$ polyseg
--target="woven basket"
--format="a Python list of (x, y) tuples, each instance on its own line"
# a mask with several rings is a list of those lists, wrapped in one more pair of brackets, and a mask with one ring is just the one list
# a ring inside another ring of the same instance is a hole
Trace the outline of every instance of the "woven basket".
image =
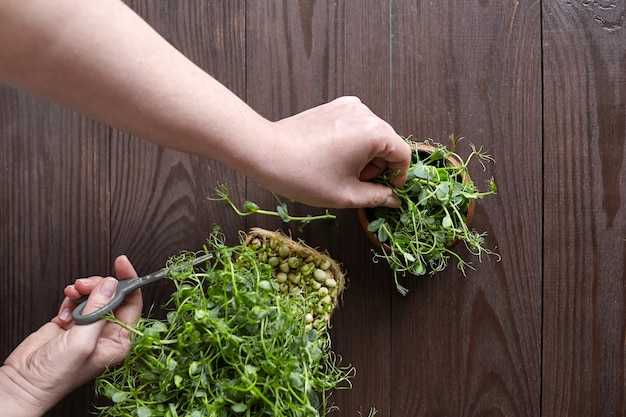
[[(248, 246), (262, 247), (271, 248), (268, 250), (277, 251), (280, 246), (286, 246), (289, 250), (290, 254), (307, 262), (313, 262), (318, 268), (323, 260), (327, 260), (331, 265), (326, 269), (335, 281), (337, 290), (329, 294), (332, 300), (333, 312), (339, 303), (343, 292), (346, 286), (346, 280), (345, 275), (339, 263), (335, 260), (325, 251), (320, 251), (309, 246), (304, 242), (300, 240), (296, 241), (280, 231), (271, 231), (260, 228), (252, 228), (245, 236), (245, 244)], [(312, 291), (312, 288), (303, 284), (301, 288), (303, 292)]]

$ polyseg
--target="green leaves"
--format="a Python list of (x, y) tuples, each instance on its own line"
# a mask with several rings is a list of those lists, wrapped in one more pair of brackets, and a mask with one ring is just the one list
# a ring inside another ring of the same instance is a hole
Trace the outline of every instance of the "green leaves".
[(260, 208), (256, 203), (246, 200), (244, 203), (244, 211), (246, 214), (250, 214), (258, 212)]
[(388, 230), (388, 225), (384, 218), (379, 218), (369, 223), (368, 227), (368, 231), (376, 234), (379, 242), (383, 243), (387, 241), (389, 237)]
[(314, 215), (298, 216), (294, 216), (289, 213), (287, 204), (284, 202), (275, 194), (274, 195), (277, 201), (276, 211), (262, 209), (255, 203), (251, 201), (245, 201), (243, 205), (243, 210), (240, 210), (235, 204), (230, 197), (228, 187), (224, 184), (218, 184), (215, 190), (216, 197), (209, 199), (219, 201), (226, 201), (238, 216), (247, 216), (253, 214), (259, 214), (271, 216), (280, 217), (284, 223), (288, 223), (292, 221), (299, 222), (302, 227), (311, 222), (317, 220), (323, 220), (336, 219), (335, 215), (330, 214), (328, 210), (322, 215), (312, 216)]
[(128, 393), (114, 390), (112, 390), (108, 392), (109, 395), (111, 400), (115, 403), (119, 403), (125, 401), (128, 397)]
[(153, 415), (151, 409), (145, 406), (140, 406), (137, 410), (137, 417), (152, 417)]
[(402, 202), (401, 208), (395, 209), (379, 207), (371, 211), (368, 231), (375, 233), (379, 241), (385, 245), (381, 253), (377, 253), (374, 258), (385, 258), (394, 273), (397, 289), (405, 295), (407, 291), (399, 282), (399, 277), (408, 273), (414, 275), (434, 274), (444, 269), (451, 257), (457, 259), (459, 268), (463, 271), (468, 264), (450, 248), (454, 242), (462, 241), (471, 252), (479, 256), (483, 254), (497, 254), (483, 247), (484, 236), (469, 228), (466, 222), (467, 211), (472, 201), (497, 192), (497, 186), (492, 178), (488, 183), (489, 189), (481, 192), (470, 179), (468, 169), (470, 160), (477, 159), (484, 170), (484, 163), (494, 159), (472, 145), (470, 154), (464, 159), (454, 152), (458, 139), (451, 136), (452, 149), (448, 149), (444, 145), (433, 142), (422, 142), (430, 147), (429, 151), (419, 149), (418, 144), (407, 140), (415, 148), (407, 180), (403, 188), (395, 188), (390, 181), (392, 177), (389, 172), (383, 174), (376, 180), (392, 187)]
[(448, 182), (444, 182), (439, 184), (438, 184), (435, 189), (435, 195), (439, 201), (443, 204), (445, 204), (449, 201), (450, 187), (449, 183)]
[(240, 414), (245, 412), (248, 408), (246, 404), (242, 403), (232, 404), (231, 408), (233, 412), (238, 413)]
[[(245, 417), (278, 416), (324, 416), (332, 408), (327, 402), (329, 390), (347, 386), (352, 373), (351, 368), (340, 367), (337, 356), (331, 351), (329, 336), (325, 330), (308, 329), (305, 324), (308, 301), (305, 294), (280, 295), (274, 286), (269, 265), (259, 261), (254, 248), (247, 246), (227, 247), (213, 235), (214, 263), (196, 269), (178, 270), (170, 276), (177, 287), (167, 305), (169, 310), (165, 320), (140, 318), (136, 325), (130, 353), (120, 367), (109, 370), (96, 381), (97, 393), (111, 399), (111, 404), (100, 409), (102, 416), (164, 417), (187, 416)], [(184, 254), (169, 261), (175, 264), (183, 263), (192, 255)]]
[(421, 160), (417, 160), (410, 171), (412, 173), (412, 177), (428, 181), (434, 179), (436, 176), (436, 169), (432, 169), (435, 167), (426, 166)]

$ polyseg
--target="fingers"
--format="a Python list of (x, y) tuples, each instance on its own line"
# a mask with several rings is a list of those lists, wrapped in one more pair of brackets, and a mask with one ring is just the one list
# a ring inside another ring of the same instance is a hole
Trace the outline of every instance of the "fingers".
[[(386, 171), (396, 171), (397, 175), (390, 181), (394, 186), (399, 188), (403, 186), (406, 180), (412, 153), (411, 148), (403, 138), (395, 132), (392, 126), (374, 114), (366, 105), (362, 104), (358, 97), (346, 96), (335, 99), (332, 103), (340, 105), (352, 105), (352, 115), (351, 120), (356, 120), (353, 115), (360, 114), (364, 117), (361, 121), (362, 127), (367, 130), (361, 133), (366, 137), (360, 139), (364, 147), (370, 146), (370, 158), (359, 173), (359, 180), (364, 181), (369, 181)], [(374, 200), (380, 201), (382, 197), (373, 197)], [(347, 109), (345, 114), (350, 114)]]
[[(94, 312), (109, 302), (115, 294), (118, 283), (117, 279), (110, 277), (99, 279), (99, 281), (89, 295), (86, 305), (82, 313), (84, 315)], [(76, 333), (77, 339), (81, 341), (81, 348), (77, 351), (84, 352), (90, 352), (95, 348), (95, 344), (103, 329), (107, 322), (104, 320), (96, 320), (95, 322), (88, 324), (72, 327), (72, 331)]]
[(360, 179), (369, 181), (373, 179), (387, 171), (395, 173), (390, 182), (395, 187), (402, 188), (406, 181), (412, 154), (411, 148), (405, 140), (394, 132), (394, 134), (386, 135), (380, 139), (380, 143), (383, 147), (374, 156), (360, 173)]
[(402, 188), (407, 180), (409, 164), (411, 159), (412, 151), (409, 145), (402, 139), (403, 144), (396, 148), (386, 156), (387, 165), (386, 169), (392, 171), (396, 171), (397, 175), (392, 178), (391, 183), (398, 188)]
[(114, 267), (116, 275), (120, 280), (125, 279), (133, 278), (138, 276), (133, 266), (129, 260), (125, 255), (121, 255), (116, 258), (114, 263)]
[(83, 314), (88, 314), (101, 308), (111, 300), (115, 294), (118, 284), (118, 280), (111, 277), (106, 277), (99, 281), (98, 283), (90, 294), (83, 312)]
[[(143, 305), (141, 292), (139, 289), (126, 296), (122, 304), (116, 309), (115, 314), (119, 320), (128, 324), (133, 324), (137, 318), (137, 317), (141, 315)], [(123, 255), (116, 258), (114, 267), (116, 274), (119, 279), (127, 279), (137, 277), (137, 274), (133, 266), (126, 256)]]
[[(315, 206), (336, 208), (367, 207), (382, 205), (394, 207), (398, 204), (391, 188), (368, 182), (387, 170), (398, 172), (391, 182), (395, 187), (402, 187), (407, 178), (411, 155), (410, 145), (385, 121), (372, 112), (358, 97), (345, 96), (274, 123), (275, 133), (272, 137), (272, 146), (281, 151), (272, 153), (269, 163), (262, 165), (258, 174), (260, 183), (271, 190), (292, 200)], [(332, 187), (319, 185), (332, 183)]]
[(356, 207), (378, 207), (383, 206), (385, 207), (396, 208), (400, 207), (401, 202), (397, 195), (387, 186), (370, 182), (358, 181), (352, 188), (355, 194), (355, 198), (348, 202), (347, 206)]
[(98, 285), (104, 278), (99, 276), (93, 276), (91, 277), (77, 279), (74, 283), (67, 286), (64, 290), (66, 296), (61, 305), (57, 316), (52, 321), (61, 326), (67, 329), (73, 324), (71, 314), (78, 305), (78, 303), (74, 301), (86, 295), (91, 294)]
[(86, 295), (90, 294), (102, 278), (98, 276), (91, 276), (93, 277), (83, 278), (77, 279), (74, 283), (67, 286), (64, 290), (65, 295), (70, 299), (76, 299)]
[[(58, 315), (54, 320), (58, 325), (67, 328), (72, 324), (71, 314), (78, 305), (74, 300), (78, 299), (86, 295), (90, 296), (90, 300), (82, 313), (86, 314), (102, 306), (115, 294), (115, 290), (109, 296), (111, 282), (105, 284), (101, 281), (110, 279), (115, 282), (115, 289), (118, 281), (111, 277), (105, 278), (98, 276), (91, 277), (78, 279), (72, 284), (67, 286), (64, 290), (66, 297), (63, 301), (59, 309)], [(115, 314), (120, 320), (131, 324), (141, 312), (142, 305), (141, 292), (138, 290), (127, 296), (121, 306), (116, 309)], [(127, 257), (123, 255), (115, 259), (115, 271), (119, 279), (127, 279), (136, 277), (137, 273)], [(90, 308), (95, 303), (100, 305), (95, 308)], [(97, 301), (103, 297), (105, 301)], [(126, 307), (130, 304), (131, 308)]]
[(412, 155), (412, 151), (410, 145), (400, 136), (395, 131), (392, 127), (382, 120), (378, 128), (372, 128), (371, 134), (373, 139), (370, 146), (374, 147), (374, 152), (370, 160), (360, 174), (360, 178), (366, 180), (370, 180), (386, 171), (397, 172), (391, 181), (392, 185), (399, 188), (403, 186), (406, 180)]
[(361, 172), (359, 176), (359, 180), (364, 181), (369, 181), (375, 178), (381, 174), (384, 173), (387, 168), (387, 162), (382, 158), (377, 157), (371, 160), (365, 167)]

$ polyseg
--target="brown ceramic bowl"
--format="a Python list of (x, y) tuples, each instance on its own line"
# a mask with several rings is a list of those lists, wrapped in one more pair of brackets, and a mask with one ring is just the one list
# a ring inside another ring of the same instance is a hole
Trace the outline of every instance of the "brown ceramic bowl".
[[(376, 235), (368, 230), (368, 226), (371, 220), (370, 214), (373, 209), (363, 208), (358, 208), (357, 212), (360, 223), (366, 235), (369, 239), (376, 247), (380, 248), (381, 245)], [(475, 200), (471, 200), (468, 209), (466, 216), (466, 224), (470, 226), (473, 219), (475, 208)], [(427, 144), (421, 143), (414, 145), (418, 152), (430, 153), (434, 152), (437, 148)], [(451, 165), (460, 166), (461, 163), (455, 158), (449, 156), (448, 161)], [(463, 180), (465, 182), (471, 182), (469, 175), (465, 174)], [(450, 247), (454, 246), (457, 242), (455, 239), (450, 245)], [(391, 249), (386, 245), (385, 245), (387, 250)]]

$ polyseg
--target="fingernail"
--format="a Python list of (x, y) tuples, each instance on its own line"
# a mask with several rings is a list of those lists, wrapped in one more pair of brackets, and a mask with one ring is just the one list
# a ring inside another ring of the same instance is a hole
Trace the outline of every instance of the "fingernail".
[(386, 198), (384, 205), (386, 207), (392, 208), (396, 208), (400, 207), (401, 203), (399, 197), (394, 194)]
[(63, 321), (68, 321), (69, 319), (71, 314), (69, 308), (64, 308), (59, 314), (59, 319)]
[(117, 286), (117, 280), (113, 278), (107, 278), (102, 285), (99, 292), (102, 295), (109, 297), (113, 296), (116, 290)]

